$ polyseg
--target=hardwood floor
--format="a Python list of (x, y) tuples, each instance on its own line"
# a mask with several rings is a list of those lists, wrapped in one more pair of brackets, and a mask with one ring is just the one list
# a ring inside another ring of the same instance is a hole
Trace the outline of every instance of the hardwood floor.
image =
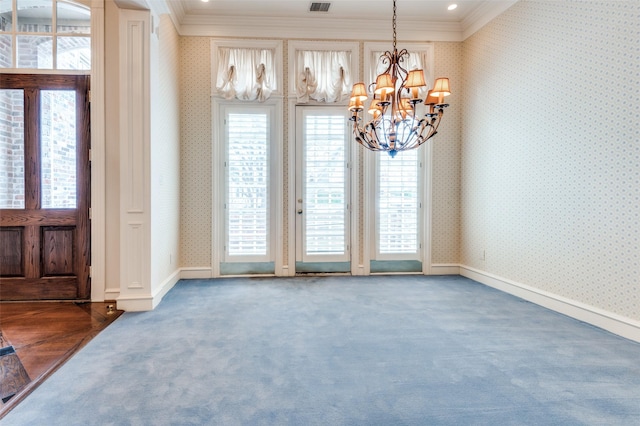
[[(16, 405), (75, 353), (117, 318), (123, 312), (114, 309), (116, 302), (92, 303), (52, 302), (17, 302), (13, 303), (0, 303), (0, 349), (7, 348), (0, 364), (0, 377), (4, 394), (7, 387), (14, 385), (17, 393), (4, 403), (0, 399), (0, 418)], [(20, 371), (20, 363), (24, 369)]]

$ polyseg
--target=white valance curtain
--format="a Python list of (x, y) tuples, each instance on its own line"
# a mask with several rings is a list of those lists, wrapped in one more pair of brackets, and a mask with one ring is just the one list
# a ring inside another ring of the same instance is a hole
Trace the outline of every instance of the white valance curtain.
[(227, 99), (235, 98), (248, 101), (257, 100), (262, 102), (269, 98), (272, 92), (277, 90), (277, 83), (274, 50), (268, 49), (234, 48), (218, 47), (216, 89), (218, 93)]
[(352, 84), (351, 57), (351, 51), (321, 51), (299, 50), (296, 57), (296, 93), (298, 102), (307, 102), (311, 99), (321, 102), (329, 103), (343, 101), (350, 93)]
[[(420, 89), (419, 94), (420, 98), (425, 98), (429, 89), (431, 89), (431, 84), (433, 84), (434, 78), (428, 68), (427, 56), (425, 52), (409, 52), (409, 55), (404, 57), (404, 61), (400, 65), (408, 71), (419, 69), (423, 69), (425, 81), (428, 87)], [(384, 52), (379, 51), (377, 52), (372, 52), (372, 62), (370, 63), (376, 64), (373, 75), (371, 77), (371, 81), (376, 82), (376, 76), (384, 72), (388, 64), (383, 63), (382, 56)]]

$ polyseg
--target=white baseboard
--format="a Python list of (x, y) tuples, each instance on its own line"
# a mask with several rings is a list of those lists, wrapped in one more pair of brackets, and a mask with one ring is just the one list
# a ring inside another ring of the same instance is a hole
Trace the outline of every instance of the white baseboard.
[(175, 285), (181, 277), (181, 270), (177, 269), (159, 285), (157, 289), (151, 294), (146, 294), (123, 296), (118, 295), (115, 299), (117, 303), (117, 309), (131, 312), (136, 311), (149, 311), (154, 309), (160, 303), (162, 299)]
[(464, 265), (460, 265), (460, 275), (472, 279), (488, 286), (521, 298), (528, 301), (573, 318), (603, 329), (615, 334), (640, 343), (640, 322), (629, 318), (625, 317), (551, 293), (519, 283)]
[(177, 269), (167, 278), (165, 279), (154, 293), (154, 299), (157, 300), (156, 306), (162, 299), (175, 285), (179, 281), (181, 277), (181, 269)]
[(106, 288), (104, 294), (104, 300), (116, 300), (120, 294), (120, 288)]
[(431, 275), (460, 275), (460, 265), (456, 264), (431, 264)]
[(154, 303), (154, 298), (150, 295), (144, 295), (140, 294), (142, 295), (119, 297), (116, 299), (116, 303), (117, 309), (126, 311), (127, 312), (132, 312), (149, 311), (154, 309), (157, 305), (157, 303)]
[(206, 279), (213, 277), (212, 267), (184, 267), (180, 269), (180, 279)]

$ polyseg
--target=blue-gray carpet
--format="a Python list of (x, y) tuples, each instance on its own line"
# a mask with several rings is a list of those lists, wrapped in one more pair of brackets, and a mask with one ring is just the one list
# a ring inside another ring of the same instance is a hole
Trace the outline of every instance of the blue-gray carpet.
[(640, 425), (640, 345), (461, 277), (396, 276), (392, 277), (331, 277), (195, 280), (180, 281), (153, 312), (127, 313), (106, 329), (3, 419), (2, 425), (178, 425), (183, 424), (256, 425)]

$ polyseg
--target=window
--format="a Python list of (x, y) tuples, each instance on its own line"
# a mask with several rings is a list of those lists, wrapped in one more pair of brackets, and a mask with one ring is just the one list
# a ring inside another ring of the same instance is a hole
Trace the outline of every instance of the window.
[(280, 149), (279, 124), (282, 120), (281, 105), (278, 101), (257, 102), (225, 101), (214, 99), (214, 126), (219, 126), (214, 134), (213, 159), (216, 165), (213, 169), (214, 192), (213, 197), (213, 275), (274, 274), (278, 247), (279, 219), (282, 215), (282, 194), (279, 190), (282, 184), (279, 156)]
[(271, 237), (269, 229), (269, 145), (269, 111), (250, 113), (230, 110), (226, 115), (227, 167), (227, 186), (226, 215), (227, 242), (226, 259), (231, 260), (237, 256), (259, 257), (266, 258), (269, 253), (269, 242)]
[(420, 224), (419, 218), (420, 204), (420, 167), (418, 155), (419, 149), (400, 152), (393, 158), (385, 153), (376, 153), (378, 164), (377, 195), (378, 203), (376, 223), (377, 239), (377, 259), (383, 259), (388, 255), (397, 254), (418, 258), (420, 246), (419, 236)]
[(59, 70), (91, 70), (90, 12), (89, 7), (69, 1), (53, 0), (0, 0), (0, 68), (40, 69)]
[(0, 164), (0, 209), (25, 209), (25, 176), (24, 121), (24, 91), (20, 89), (1, 89), (0, 94), (0, 152), (2, 160)]
[(344, 111), (313, 109), (304, 109), (302, 112), (303, 118), (302, 156), (302, 175), (303, 225), (301, 234), (304, 238), (302, 243), (303, 251), (302, 259), (314, 256), (332, 256), (342, 260), (347, 253), (348, 233), (348, 171), (346, 167), (348, 150), (346, 132), (346, 120)]

